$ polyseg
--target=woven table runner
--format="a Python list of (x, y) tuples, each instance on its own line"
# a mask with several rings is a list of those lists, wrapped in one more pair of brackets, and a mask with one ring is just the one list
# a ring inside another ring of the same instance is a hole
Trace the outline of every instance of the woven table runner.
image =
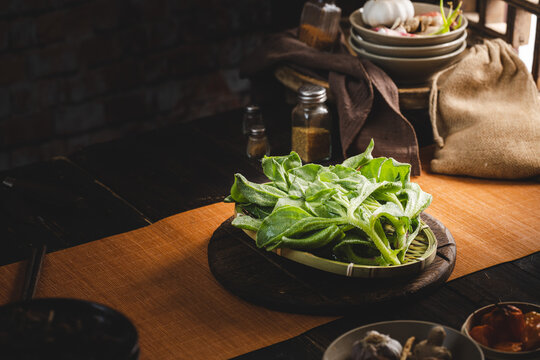
[[(140, 334), (141, 359), (177, 359), (182, 358), (225, 359), (252, 351), (296, 336), (335, 318), (298, 315), (272, 311), (246, 303), (225, 291), (211, 275), (207, 262), (207, 244), (214, 230), (234, 213), (232, 204), (218, 203), (172, 216), (147, 227), (47, 255), (36, 297), (69, 297), (91, 300), (110, 306), (126, 314), (134, 323)], [(451, 279), (503, 262), (514, 260), (540, 250), (540, 184), (528, 182), (491, 181), (435, 175), (424, 172), (422, 176), (413, 179), (426, 191), (434, 195), (434, 201), (427, 211), (449, 228), (457, 244), (457, 263)], [(0, 267), (0, 303), (18, 300), (24, 271), (24, 262)]]

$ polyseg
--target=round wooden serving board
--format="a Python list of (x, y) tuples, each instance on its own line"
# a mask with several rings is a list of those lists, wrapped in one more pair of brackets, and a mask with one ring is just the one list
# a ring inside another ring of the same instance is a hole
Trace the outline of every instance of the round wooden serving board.
[(254, 241), (240, 229), (231, 226), (232, 217), (223, 223), (214, 233), (208, 245), (208, 260), (211, 272), (222, 286), (235, 295), (251, 303), (276, 310), (297, 313), (324, 315), (341, 315), (350, 313), (367, 305), (385, 304), (399, 300), (400, 302), (412, 300), (444, 283), (450, 275), (455, 265), (456, 253), (455, 241), (446, 227), (429, 214), (423, 213), (421, 217), (435, 234), (438, 243), (436, 259), (425, 270), (411, 277), (391, 279), (371, 279), (353, 278), (332, 274), (297, 263), (265, 250), (257, 248)]

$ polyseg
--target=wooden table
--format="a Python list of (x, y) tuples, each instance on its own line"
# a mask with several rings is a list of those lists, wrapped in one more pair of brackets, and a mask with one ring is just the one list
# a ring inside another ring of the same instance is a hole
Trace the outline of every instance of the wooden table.
[[(31, 246), (45, 240), (50, 251), (57, 251), (149, 225), (169, 216), (221, 201), (228, 193), (233, 180), (232, 173), (239, 172), (254, 181), (263, 180), (259, 162), (248, 160), (245, 154), (245, 140), (241, 133), (241, 111), (233, 111), (209, 118), (107, 143), (95, 145), (70, 156), (7, 171), (0, 174), (0, 182), (7, 177), (15, 178), (15, 188), (0, 187), (0, 198), (2, 202), (0, 221), (0, 238), (2, 242), (0, 254), (0, 266), (28, 258)], [(460, 327), (468, 313), (481, 306), (498, 301), (511, 300), (540, 302), (540, 254), (536, 252), (520, 259), (495, 266), (452, 280), (420, 300), (383, 309), (375, 307), (346, 316), (274, 344), (255, 339), (241, 359), (319, 359), (327, 345), (340, 334), (362, 324), (389, 319), (416, 319), (437, 322), (456, 328)], [(263, 108), (274, 155), (289, 152), (289, 120), (290, 108), (284, 107)], [(448, 177), (448, 185), (456, 188), (476, 186), (484, 180)], [(537, 212), (523, 218), (529, 232), (535, 236), (540, 230)], [(474, 225), (489, 228), (493, 219), (487, 219), (481, 211), (474, 214)], [(527, 192), (516, 186), (517, 201), (540, 201), (528, 198)], [(208, 343), (204, 338), (192, 338), (190, 346), (203, 348)], [(294, 321), (296, 315), (270, 313), (265, 316), (274, 316)], [(464, 224), (445, 224), (458, 234), (463, 231)], [(497, 186), (508, 186), (511, 182), (498, 182), (484, 191), (497, 192)], [(218, 355), (227, 348), (225, 341), (221, 347), (214, 349), (217, 358), (228, 357)], [(506, 204), (513, 200), (502, 197), (500, 212), (504, 214)], [(460, 201), (483, 201), (472, 193), (469, 198)], [(143, 346), (141, 358), (152, 358)], [(264, 318), (253, 322), (255, 332), (259, 321), (272, 321)], [(18, 293), (3, 297), (16, 301)], [(515, 222), (518, 227), (521, 217), (514, 213)], [(171, 359), (182, 358), (182, 354), (170, 354)], [(452, 208), (447, 208), (448, 218), (452, 219)], [(536, 183), (528, 183), (527, 188), (540, 186)], [(332, 161), (340, 161), (337, 154)], [(189, 328), (182, 336), (189, 336)], [(428, 177), (422, 185), (430, 183)], [(437, 191), (445, 192), (444, 186)]]

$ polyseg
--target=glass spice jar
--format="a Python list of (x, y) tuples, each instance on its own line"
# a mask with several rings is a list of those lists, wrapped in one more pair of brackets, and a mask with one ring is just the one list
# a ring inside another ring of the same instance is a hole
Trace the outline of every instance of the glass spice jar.
[(314, 48), (325, 51), (331, 51), (335, 45), (339, 32), (339, 24), (341, 16), (341, 9), (335, 5), (333, 1), (311, 0), (305, 3), (301, 16), (298, 36), (301, 41)]
[(247, 146), (246, 151), (248, 158), (253, 159), (260, 159), (266, 156), (270, 155), (270, 148), (267, 137), (265, 131), (265, 126), (261, 124), (255, 124), (250, 128)]
[(264, 125), (261, 113), (259, 106), (251, 104), (245, 107), (243, 118), (242, 129), (244, 135), (248, 135), (251, 127), (255, 125)]
[(327, 97), (325, 88), (321, 86), (308, 84), (299, 88), (298, 93), (298, 102), (292, 112), (292, 150), (298, 153), (301, 159), (305, 162), (311, 162), (329, 160), (331, 156), (331, 117), (328, 109), (325, 103)]

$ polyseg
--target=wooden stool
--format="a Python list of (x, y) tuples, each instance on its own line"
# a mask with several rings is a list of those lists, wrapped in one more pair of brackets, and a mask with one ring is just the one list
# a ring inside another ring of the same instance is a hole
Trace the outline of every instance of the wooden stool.
[[(288, 66), (282, 66), (275, 69), (274, 74), (278, 81), (284, 85), (287, 89), (291, 90), (295, 93), (298, 91), (299, 87), (307, 83), (319, 85), (326, 88), (329, 100), (333, 101), (328, 82), (302, 74)], [(398, 88), (400, 109), (405, 110), (419, 110), (428, 109), (430, 88), (430, 85), (421, 85), (414, 87), (402, 87)], [(287, 94), (295, 97), (290, 101), (287, 99), (289, 103), (295, 103), (296, 101), (295, 95), (291, 94)]]

